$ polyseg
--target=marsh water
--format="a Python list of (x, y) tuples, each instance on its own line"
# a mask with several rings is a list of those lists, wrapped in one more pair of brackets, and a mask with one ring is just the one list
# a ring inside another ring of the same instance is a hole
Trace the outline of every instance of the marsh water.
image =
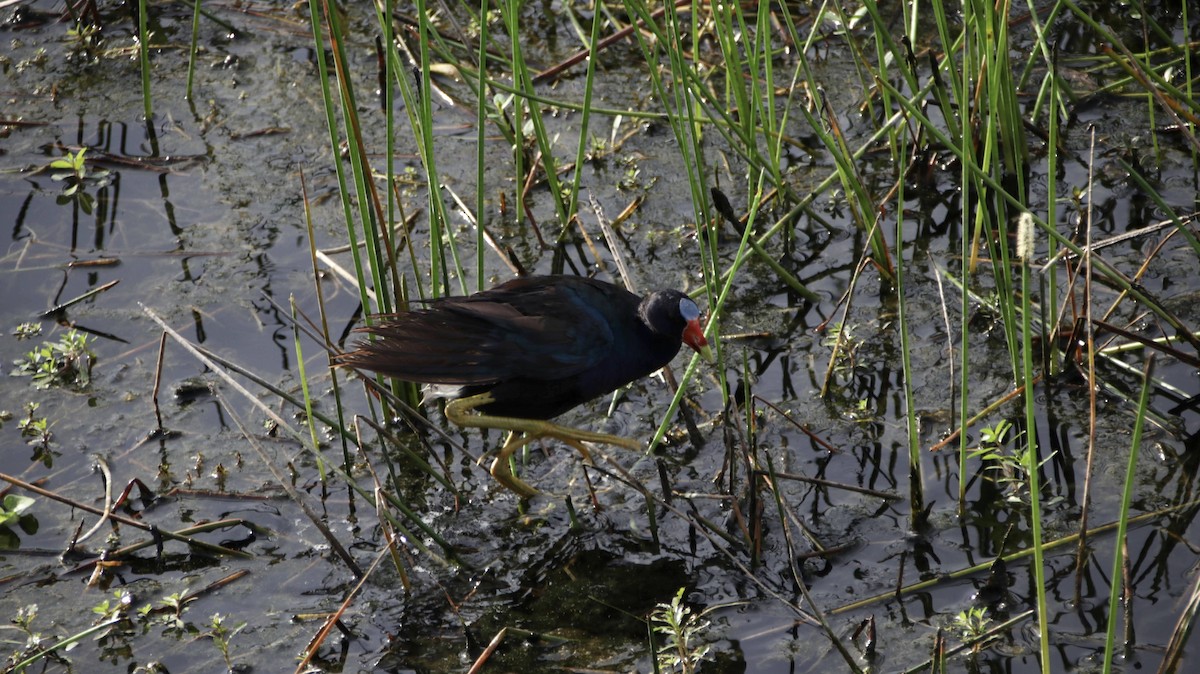
[[(331, 377), (338, 377), (348, 414), (371, 413), (368, 398), (347, 372), (330, 373), (322, 345), (294, 332), (292, 312), (317, 317), (319, 283), (332, 336), (343, 339), (359, 319), (358, 291), (342, 276), (312, 266), (305, 206), (311, 209), (317, 249), (337, 249), (346, 239), (307, 10), (270, 3), (204, 3), (193, 97), (185, 98), (192, 9), (183, 3), (152, 6), (152, 119), (146, 120), (130, 8), (104, 6), (105, 31), (87, 43), (55, 2), (30, 2), (3, 8), (0, 226), (0, 355), (11, 375), (0, 380), (0, 472), (95, 508), (136, 480), (157, 496), (117, 510), (166, 531), (229, 519), (229, 526), (196, 536), (246, 555), (211, 554), (168, 539), (98, 568), (96, 554), (151, 539), (151, 534), (113, 522), (72, 546), (99, 516), (17, 487), (0, 488), (36, 499), (0, 550), (0, 591), (5, 619), (37, 604), (27, 628), (52, 643), (114, 616), (121, 601), (154, 609), (38, 663), (34, 671), (289, 671), (328, 617), (347, 601), (339, 627), (307, 666), (313, 671), (462, 672), (506, 629), (484, 671), (655, 671), (647, 618), (680, 591), (699, 622), (692, 646), (708, 645), (701, 672), (846, 672), (847, 665), (811, 617), (814, 603), (863, 668), (901, 672), (929, 661), (940, 633), (960, 639), (957, 615), (984, 606), (994, 623), (1017, 619), (977, 653), (952, 655), (949, 667), (964, 671), (1038, 672), (1033, 576), (1027, 558), (986, 569), (997, 556), (1030, 547), (1020, 488), (993, 475), (973, 474), (961, 511), (956, 450), (928, 451), (957, 424), (958, 292), (942, 274), (960, 268), (961, 204), (948, 167), (908, 207), (903, 238), (913, 395), (920, 422), (926, 517), (913, 518), (895, 289), (867, 269), (846, 315), (842, 305), (864, 245), (835, 189), (822, 194), (771, 254), (821, 298), (811, 303), (785, 287), (768, 264), (753, 259), (739, 274), (721, 320), (722, 359), (687, 384), (691, 432), (681, 416), (653, 456), (598, 447), (593, 468), (561, 444), (542, 443), (521, 470), (548, 494), (524, 504), (493, 482), (480, 458), (502, 441), (499, 434), (451, 428), (419, 438), (398, 424), (400, 443), (439, 465), (456, 487), (454, 494), (371, 441), (351, 458), (357, 477), (397, 491), (448, 549), (413, 527), (391, 559), (375, 508), (199, 357), (167, 338), (155, 317), (190, 342), (254, 375), (234, 377), (285, 422), (303, 428), (303, 412), (275, 391), (300, 396), (301, 364), (320, 412), (333, 413)], [(1132, 593), (1122, 610), (1122, 670), (1156, 669), (1195, 586), (1200, 534), (1196, 520), (1199, 416), (1176, 398), (1198, 393), (1196, 368), (1162, 358), (1157, 375), (1176, 388), (1155, 391), (1135, 474), (1134, 524), (1125, 539)], [(675, 141), (664, 122), (595, 117), (590, 133), (623, 143), (588, 163), (581, 184), (611, 216), (642, 200), (613, 243), (640, 287), (701, 288), (692, 201)], [(1120, 168), (1131, 156), (1154, 167), (1158, 189), (1180, 213), (1197, 210), (1197, 164), (1178, 134), (1150, 147), (1146, 102), (1098, 94), (1080, 105), (1066, 129), (1059, 181), (1066, 196), (1090, 183), (1097, 239), (1139, 229), (1165, 218)], [(1055, 671), (1091, 671), (1102, 652), (1115, 537), (1104, 528), (1090, 537), (1089, 564), (1078, 572), (1073, 542), (1046, 552)], [(1088, 442), (1088, 390), (1080, 378), (1064, 376), (1037, 387), (1046, 540), (1067, 541), (1079, 524)], [(484, 224), (530, 271), (614, 275), (614, 252), (598, 229), (551, 246), (512, 214), (512, 152), (499, 134), (488, 138)], [(1095, 527), (1115, 519), (1129, 452), (1142, 357), (1106, 371), (1095, 435), (1089, 518)], [(445, 188), (475, 203), (475, 110), (466, 85), (447, 76), (435, 107), (438, 165)], [(649, 440), (673, 397), (668, 383), (652, 378), (566, 414), (562, 422)], [(1178, 237), (1165, 241), (1140, 283), (1194, 329), (1200, 324), (1196, 254)], [(996, 317), (979, 307), (970, 320), (972, 409), (980, 410), (1015, 387)], [(42, 387), (18, 365), (32, 348), (62, 339), (69, 326), (90, 336), (95, 359), (87, 385)], [(373, 16), (348, 6), (352, 63), (371, 147), (383, 148)], [(602, 56), (596, 94), (603, 107), (655, 107), (637, 50), (619, 43)], [(527, 57), (544, 67), (577, 51), (576, 35), (557, 2), (525, 7)], [(845, 60), (824, 52), (813, 63), (851, 138), (872, 132), (856, 111), (865, 95)], [(723, 188), (745, 211), (745, 177), (716, 134), (707, 149)], [(815, 150), (786, 160), (794, 187), (803, 193), (831, 173), (831, 161)], [(1115, 243), (1104, 254), (1123, 269), (1136, 269), (1164, 235), (1150, 234)], [(856, 346), (820, 396), (831, 354), (829, 324), (847, 324)], [(746, 499), (748, 452), (756, 470), (772, 470), (778, 501)], [(580, 116), (564, 109), (549, 119), (565, 157), (575, 148)], [(420, 182), (412, 178), (398, 192), (414, 214), (413, 241), (427, 237)], [(75, 191), (50, 163), (87, 147), (87, 172)], [(570, 70), (545, 88), (555, 100), (582, 100), (581, 73)], [(1013, 401), (968, 430), (976, 446), (984, 429), (1023, 416)], [(422, 167), (406, 134), (398, 134), (397, 172)], [(545, 190), (532, 190), (528, 208), (553, 229), (553, 209)], [(342, 443), (318, 423), (323, 454), (341, 465)], [(470, 251), (474, 226), (451, 206), (456, 235)], [(489, 249), (485, 286), (513, 272)], [(329, 542), (332, 535), (366, 573), (362, 586)], [(5, 655), (27, 649), (26, 631), (5, 630)], [(882, 151), (863, 160), (863, 175), (891, 173)], [(1178, 43), (1197, 40), (1197, 26), (1173, 25)], [(1110, 323), (1151, 323), (1122, 307)], [(729, 229), (720, 258), (732, 260), (739, 236)], [(1183, 648), (1193, 666), (1200, 643), (1192, 635)], [(15, 335), (22, 322), (41, 326), (36, 337)], [(1029, 181), (1045, 190), (1044, 164)], [(1097, 130), (1094, 167), (1084, 160)]]

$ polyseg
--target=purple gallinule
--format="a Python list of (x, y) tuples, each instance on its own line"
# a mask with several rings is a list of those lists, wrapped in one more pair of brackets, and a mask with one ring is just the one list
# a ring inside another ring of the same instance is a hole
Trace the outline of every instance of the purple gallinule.
[(355, 350), (339, 357), (339, 363), (418, 383), (458, 386), (455, 399), (446, 406), (446, 417), (460, 426), (509, 430), (511, 434), (489, 469), (496, 480), (524, 498), (538, 492), (512, 474), (508, 459), (518, 449), (536, 438), (553, 437), (573, 446), (590, 460), (584, 441), (638, 449), (641, 443), (617, 436), (579, 430), (545, 421), (666, 366), (685, 343), (710, 361), (713, 356), (702, 331), (699, 308), (687, 295), (675, 290), (656, 291), (642, 298), (610, 283), (576, 276), (531, 276), (518, 278), (469, 296), (432, 300), (425, 308), (383, 317), (379, 324), (359, 329), (376, 337), (358, 343)]

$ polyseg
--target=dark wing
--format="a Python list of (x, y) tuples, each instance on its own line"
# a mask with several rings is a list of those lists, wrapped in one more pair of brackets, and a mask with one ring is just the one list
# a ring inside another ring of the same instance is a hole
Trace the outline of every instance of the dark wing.
[(549, 381), (571, 377), (602, 364), (612, 350), (613, 334), (603, 306), (592, 306), (593, 285), (535, 277), (513, 281), (475, 295), (434, 301), (428, 308), (394, 316), (375, 326), (361, 329), (377, 337), (359, 342), (355, 351), (343, 355), (338, 362), (414, 382), (460, 385), (484, 385), (515, 378)]

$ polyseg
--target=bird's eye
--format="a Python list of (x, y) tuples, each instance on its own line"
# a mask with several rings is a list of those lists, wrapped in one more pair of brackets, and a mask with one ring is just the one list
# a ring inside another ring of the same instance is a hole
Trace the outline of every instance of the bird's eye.
[(700, 313), (697, 306), (690, 298), (684, 298), (680, 300), (679, 309), (681, 317), (686, 321), (698, 320)]

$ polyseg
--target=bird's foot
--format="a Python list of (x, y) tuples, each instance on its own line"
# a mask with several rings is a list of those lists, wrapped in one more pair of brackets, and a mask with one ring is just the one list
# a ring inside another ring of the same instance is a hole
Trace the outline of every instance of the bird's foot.
[(634, 451), (642, 450), (642, 445), (639, 441), (610, 434), (581, 430), (542, 420), (492, 416), (476, 412), (476, 408), (494, 402), (494, 397), (489, 392), (454, 400), (447, 404), (445, 412), (448, 419), (459, 426), (507, 430), (512, 433), (490, 466), (490, 473), (499, 483), (524, 499), (532, 498), (540, 492), (514, 475), (509, 460), (518, 449), (535, 440), (542, 438), (553, 438), (575, 447), (588, 462), (592, 462), (591, 455), (584, 443), (608, 444)]

